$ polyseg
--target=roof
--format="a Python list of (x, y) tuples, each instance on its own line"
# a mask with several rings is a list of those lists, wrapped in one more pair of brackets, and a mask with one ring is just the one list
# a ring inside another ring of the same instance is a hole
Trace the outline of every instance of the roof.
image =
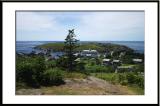
[(110, 59), (103, 59), (103, 61), (110, 61)]
[(83, 52), (89, 52), (91, 50), (83, 50)]
[(73, 60), (76, 61), (80, 61), (80, 58), (75, 59), (77, 60)]
[(113, 62), (120, 62), (120, 60), (113, 60)]
[(80, 53), (76, 53), (72, 55), (78, 56), (79, 54)]
[(142, 62), (142, 59), (133, 59), (134, 62)]
[(91, 50), (91, 52), (97, 52), (97, 50)]
[(97, 50), (84, 50), (81, 52), (97, 52)]

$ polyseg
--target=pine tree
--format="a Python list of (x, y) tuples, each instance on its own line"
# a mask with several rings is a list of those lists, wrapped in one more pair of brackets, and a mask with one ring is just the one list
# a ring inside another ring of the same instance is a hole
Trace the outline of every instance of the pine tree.
[(74, 29), (70, 30), (69, 29), (69, 34), (67, 36), (65, 40), (65, 47), (64, 45), (65, 54), (67, 58), (67, 66), (69, 71), (73, 71), (73, 70), (75, 66), (75, 60), (74, 62), (75, 58), (74, 53), (75, 53), (75, 49), (78, 45), (77, 44), (78, 40), (75, 38), (76, 36), (74, 33)]

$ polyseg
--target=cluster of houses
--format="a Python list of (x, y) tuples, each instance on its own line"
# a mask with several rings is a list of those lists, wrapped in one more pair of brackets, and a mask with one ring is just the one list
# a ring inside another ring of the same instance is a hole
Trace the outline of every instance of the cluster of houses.
[[(134, 65), (125, 66), (121, 66), (122, 62), (121, 60), (113, 59), (104, 58), (106, 57), (106, 55), (110, 55), (112, 56), (113, 54), (113, 52), (114, 51), (110, 52), (110, 54), (109, 53), (105, 53), (103, 61), (102, 59), (102, 65), (109, 66), (115, 66), (116, 67), (115, 70), (116, 74), (117, 72), (121, 72), (125, 70), (129, 71), (133, 71)], [(80, 53), (76, 53), (76, 56), (79, 55), (82, 57), (86, 57), (95, 58), (99, 57), (101, 55), (96, 51), (98, 50), (92, 50), (88, 49), (90, 50), (84, 50)], [(141, 59), (133, 59), (131, 60), (135, 63), (141, 63), (144, 61)], [(119, 56), (120, 57), (124, 56), (126, 54), (123, 52), (121, 52)], [(80, 58), (78, 58), (74, 61), (80, 61)]]
[[(109, 52), (106, 52), (103, 57), (104, 57), (102, 61), (102, 65), (107, 66), (114, 66), (116, 67), (116, 71), (114, 72), (120, 72), (122, 70), (126, 69), (130, 71), (132, 71), (133, 67), (134, 66), (121, 66), (122, 62), (122, 61), (117, 59), (113, 59), (105, 58), (109, 55), (111, 56), (113, 55), (113, 51)], [(38, 51), (35, 53), (36, 52), (30, 54), (32, 54), (45, 55), (46, 57), (46, 61), (56, 59), (62, 55), (64, 54), (62, 53), (58, 53), (56, 54), (51, 52), (51, 50), (44, 50), (46, 49)], [(97, 50), (93, 50), (89, 49), (90, 50), (84, 50), (81, 52), (73, 54), (77, 57), (80, 57), (78, 56), (83, 57), (92, 58), (96, 58), (100, 57), (100, 55)], [(136, 58), (131, 60), (135, 63), (142, 63), (143, 61), (142, 59), (138, 59)], [(121, 52), (119, 56), (120, 57), (124, 56), (126, 54), (123, 52)], [(80, 61), (80, 58), (78, 58), (74, 61)]]

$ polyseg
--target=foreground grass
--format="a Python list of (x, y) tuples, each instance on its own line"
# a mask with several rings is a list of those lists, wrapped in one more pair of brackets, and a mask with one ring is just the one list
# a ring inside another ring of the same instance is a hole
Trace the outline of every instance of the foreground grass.
[(118, 84), (126, 86), (128, 90), (135, 92), (135, 94), (140, 95), (144, 95), (144, 89), (139, 87), (140, 86), (138, 86), (134, 84), (133, 85), (125, 83), (126, 84), (121, 83), (123, 84), (119, 83), (118, 78), (117, 80), (118, 74), (116, 73), (92, 73), (91, 75), (104, 80), (108, 81), (113, 84)]
[(139, 95), (144, 95), (144, 89), (141, 88), (137, 86), (133, 85), (128, 85), (130, 86), (127, 86), (129, 90), (133, 91), (134, 92)]
[(67, 78), (72, 79), (84, 79), (88, 76), (84, 74), (79, 72), (69, 72), (63, 71), (64, 79), (69, 79)]
[(91, 73), (91, 75), (104, 80), (108, 81), (112, 83), (115, 83), (112, 81), (116, 80), (112, 78), (118, 74), (114, 73)]

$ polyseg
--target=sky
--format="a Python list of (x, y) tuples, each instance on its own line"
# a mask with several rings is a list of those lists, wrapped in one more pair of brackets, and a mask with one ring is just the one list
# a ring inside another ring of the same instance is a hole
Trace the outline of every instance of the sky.
[(20, 12), (16, 12), (16, 40), (19, 41), (63, 41), (66, 37), (68, 35), (68, 31), (69, 29), (73, 29), (77, 39), (81, 41), (144, 41), (144, 31), (145, 21), (144, 19), (145, 15), (143, 11), (130, 11), (124, 12), (120, 11), (114, 12), (110, 11), (96, 12), (47, 12), (22, 12), (18, 11)]

